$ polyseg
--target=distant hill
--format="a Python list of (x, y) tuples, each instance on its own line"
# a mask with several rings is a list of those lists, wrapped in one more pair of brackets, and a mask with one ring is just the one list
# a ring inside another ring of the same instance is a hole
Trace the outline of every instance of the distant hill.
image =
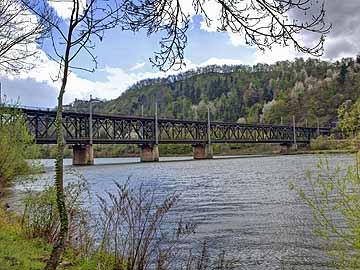
[[(337, 109), (343, 103), (350, 100), (354, 103), (360, 96), (360, 56), (355, 59), (348, 58), (335, 62), (322, 61), (314, 59), (279, 62), (273, 65), (259, 64), (252, 66), (210, 66), (201, 68), (165, 78), (143, 80), (132, 86), (119, 97), (113, 100), (94, 103), (94, 110), (98, 112), (106, 112), (133, 115), (141, 115), (142, 106), (145, 115), (150, 116), (154, 115), (154, 104), (157, 99), (159, 106), (159, 113), (161, 117), (206, 120), (207, 106), (211, 108), (213, 120), (226, 121), (235, 121), (251, 123), (265, 123), (280, 124), (282, 118), (284, 124), (290, 123), (293, 115), (297, 118), (297, 123), (305, 125), (306, 120), (311, 125), (316, 126), (317, 117), (322, 125), (327, 125), (337, 120)], [(88, 102), (78, 100), (66, 107), (80, 111), (88, 111)]]

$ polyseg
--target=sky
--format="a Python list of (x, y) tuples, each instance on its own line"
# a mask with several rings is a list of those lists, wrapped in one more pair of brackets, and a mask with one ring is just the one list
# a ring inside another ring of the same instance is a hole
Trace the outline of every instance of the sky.
[[(97, 42), (94, 52), (98, 61), (98, 67), (94, 74), (75, 70), (71, 73), (64, 100), (65, 104), (72, 102), (75, 98), (82, 99), (89, 99), (89, 95), (103, 99), (111, 99), (116, 98), (133, 84), (140, 80), (148, 78), (162, 77), (179, 72), (172, 70), (166, 73), (160, 71), (152, 66), (148, 59), (159, 49), (159, 35), (148, 37), (145, 32), (131, 33), (118, 28), (107, 31), (103, 42)], [(190, 29), (187, 34), (188, 42), (185, 51), (185, 57), (187, 65), (184, 70), (214, 64), (220, 65), (225, 64), (232, 65), (243, 64), (252, 65), (258, 63), (272, 63), (283, 60), (292, 60), (296, 57), (309, 57), (295, 52), (294, 47), (275, 47), (262, 53), (258, 48), (245, 46), (244, 37), (230, 33), (219, 33), (215, 31), (215, 26), (207, 27), (202, 17), (195, 14), (191, 19)], [(59, 86), (59, 82), (54, 80), (59, 66), (47, 56), (49, 45), (45, 43), (42, 47), (37, 47), (40, 56), (36, 66), (33, 70), (16, 75), (0, 74), (0, 80), (2, 87), (2, 92), (8, 102), (13, 102), (19, 100), (22, 105), (38, 107), (53, 107), (56, 103)], [(325, 0), (326, 20), (333, 25), (331, 31), (326, 37), (324, 54), (321, 58), (327, 60), (337, 60), (343, 57), (351, 57), (360, 53), (360, 0)], [(52, 5), (65, 25), (68, 17), (68, 10), (65, 4), (60, 1)], [(302, 34), (301, 39), (310, 44), (314, 40), (312, 35)], [(79, 65), (87, 65), (86, 60), (79, 59)], [(216, 15), (218, 9), (214, 8), (210, 10)]]

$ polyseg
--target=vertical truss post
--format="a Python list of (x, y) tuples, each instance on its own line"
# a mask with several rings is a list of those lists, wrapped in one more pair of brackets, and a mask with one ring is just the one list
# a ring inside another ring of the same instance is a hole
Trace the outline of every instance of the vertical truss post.
[(208, 142), (209, 146), (211, 143), (211, 129), (210, 114), (210, 108), (208, 105), (208, 118), (207, 116), (208, 120), (207, 118), (208, 122), (207, 128)]
[(155, 144), (158, 145), (158, 104), (159, 103), (155, 102)]
[(319, 120), (317, 117), (317, 136), (320, 136), (320, 127)]
[(91, 146), (93, 143), (93, 130), (92, 121), (93, 123), (92, 118), (92, 95), (90, 95), (89, 108), (89, 141)]
[(295, 149), (297, 149), (297, 145), (296, 130), (296, 126), (295, 117), (293, 114), (293, 137), (294, 145)]

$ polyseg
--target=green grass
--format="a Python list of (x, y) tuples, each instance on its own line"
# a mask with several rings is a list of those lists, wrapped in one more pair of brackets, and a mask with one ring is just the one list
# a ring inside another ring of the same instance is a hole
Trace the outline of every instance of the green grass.
[(0, 215), (0, 270), (9, 270), (40, 269), (44, 268), (46, 259), (49, 254), (51, 247), (39, 239), (29, 240), (25, 239), (22, 235), (21, 229), (19, 225), (16, 221), (11, 222), (9, 217), (7, 217), (5, 213), (1, 212)]
[[(46, 262), (51, 250), (51, 246), (40, 239), (26, 239), (18, 222), (15, 217), (9, 215), (0, 210), (0, 270), (33, 270), (44, 269)], [(62, 266), (58, 269), (79, 270), (87, 270), (96, 269), (96, 260), (77, 260), (75, 257), (70, 250), (64, 257)]]

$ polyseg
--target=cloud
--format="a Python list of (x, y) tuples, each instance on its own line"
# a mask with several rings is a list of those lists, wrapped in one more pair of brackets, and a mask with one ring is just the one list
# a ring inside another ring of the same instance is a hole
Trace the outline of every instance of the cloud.
[[(332, 24), (332, 28), (325, 39), (323, 59), (334, 60), (344, 57), (353, 56), (360, 52), (360, 29), (359, 25), (360, 19), (360, 7), (359, 0), (325, 0), (325, 18), (327, 22)], [(301, 37), (304, 43), (308, 46), (310, 46), (318, 41), (318, 36), (308, 33), (303, 33)], [(307, 16), (311, 16), (316, 15), (319, 11), (316, 4), (313, 9), (309, 10)], [(300, 14), (293, 14), (295, 20), (304, 17)]]
[(284, 61), (288, 60), (291, 61), (295, 59), (297, 57), (302, 57), (303, 55), (296, 52), (295, 51), (292, 47), (285, 47), (278, 45), (274, 46), (273, 46), (271, 50), (264, 50), (266, 51), (256, 50), (255, 53), (255, 63), (262, 63), (271, 64), (275, 63), (279, 61)]
[(210, 65), (240, 65), (244, 63), (240, 60), (238, 59), (234, 59), (220, 58), (212, 57), (207, 60), (199, 65), (197, 66), (204, 67)]
[(146, 62), (142, 62), (140, 63), (136, 63), (132, 68), (131, 66), (130, 71), (134, 71), (142, 68), (146, 65)]
[[(336, 60), (345, 57), (353, 56), (360, 53), (360, 29), (359, 25), (360, 19), (360, 7), (359, 0), (325, 0), (326, 21), (332, 24), (332, 28), (325, 41), (323, 59), (332, 60)], [(280, 60), (290, 60), (296, 57), (310, 57), (307, 55), (301, 54), (296, 52), (292, 44), (285, 47), (280, 46), (276, 46), (263, 52), (258, 49), (255, 54), (257, 62), (273, 63)], [(296, 19), (302, 21), (311, 19), (311, 16), (319, 14), (321, 1), (316, 3), (315, 0), (310, 9), (306, 11), (306, 15), (302, 12), (292, 10), (289, 14), (290, 19)], [(310, 47), (318, 42), (320, 36), (313, 33), (307, 32), (302, 32), (297, 38), (301, 40), (302, 44)], [(219, 4), (214, 1), (205, 2), (204, 7), (208, 14), (212, 18), (219, 18), (221, 10)], [(234, 46), (244, 46), (249, 47), (245, 42), (245, 38), (243, 33), (232, 33), (228, 32), (230, 43)], [(215, 32), (219, 26), (219, 20), (213, 20), (211, 25), (207, 25), (205, 21), (201, 21), (201, 29), (210, 32)], [(239, 4), (245, 4), (250, 1), (244, 1)], [(260, 23), (266, 25), (265, 20)]]
[(38, 82), (33, 79), (29, 78), (25, 79), (21, 79), (5, 77), (0, 77), (2, 85), (2, 98), (6, 97), (5, 99), (7, 103), (16, 103), (18, 102), (22, 105), (28, 105), (36, 107), (52, 107), (56, 105), (56, 98), (58, 93), (57, 89), (51, 86), (45, 82)]
[[(49, 5), (54, 8), (58, 16), (65, 20), (70, 19), (73, 6), (73, 1), (61, 0), (48, 0)], [(83, 8), (86, 4), (86, 0), (81, 0), (80, 3)]]

